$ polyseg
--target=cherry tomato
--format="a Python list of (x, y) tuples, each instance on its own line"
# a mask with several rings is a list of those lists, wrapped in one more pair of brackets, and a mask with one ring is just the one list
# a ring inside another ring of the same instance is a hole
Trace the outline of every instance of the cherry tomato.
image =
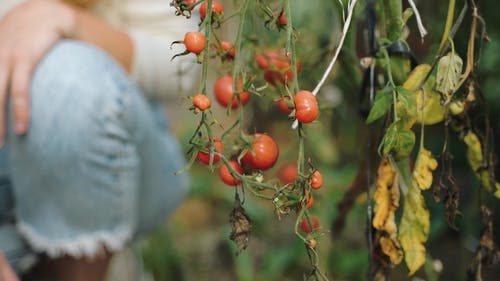
[[(233, 176), (228, 168), (225, 164), (220, 166), (219, 171), (219, 175), (223, 182), (231, 186), (235, 186), (241, 183), (241, 180)], [(234, 160), (229, 160), (229, 164), (238, 174), (242, 175), (243, 171), (242, 167), (238, 164), (238, 162)]]
[(287, 21), (286, 16), (284, 12), (282, 12), (278, 19), (278, 22), (282, 25), (287, 25)]
[[(228, 106), (232, 99), (231, 109), (236, 109), (239, 105), (237, 97), (233, 95), (233, 79), (231, 75), (224, 75), (219, 78), (215, 81), (214, 88), (215, 97), (219, 104), (224, 107)], [(239, 78), (238, 85), (238, 90), (240, 91), (239, 98), (242, 105), (244, 105), (248, 102), (250, 98), (250, 94), (247, 92), (241, 92), (243, 87), (242, 86), (242, 82)]]
[(316, 247), (317, 243), (316, 239), (313, 238), (309, 240), (309, 246), (313, 249)]
[(262, 54), (258, 54), (255, 56), (255, 60), (257, 65), (259, 69), (265, 70), (269, 68), (269, 63), (267, 58)]
[(227, 54), (228, 57), (232, 59), (235, 57), (235, 49), (232, 43), (231, 42), (223, 41), (219, 44), (221, 45), (222, 52)]
[[(264, 77), (267, 82), (272, 85), (276, 86), (278, 82), (282, 84), (286, 84), (293, 79), (293, 72), (291, 66), (291, 60), (290, 56), (286, 55), (285, 50), (269, 50), (258, 54), (254, 57), (257, 65), (259, 69), (265, 70)], [(297, 72), (300, 72), (301, 68), (301, 63), (297, 61)]]
[[(300, 226), (301, 230), (306, 233), (311, 233), (311, 228), (306, 217), (303, 217), (301, 221)], [(312, 229), (314, 232), (318, 230), (320, 226), (320, 224), (319, 219), (315, 216), (310, 216), (311, 223), (312, 225)]]
[(323, 183), (323, 179), (321, 174), (319, 171), (315, 171), (312, 175), (310, 181), (311, 179), (311, 188), (316, 189), (318, 189), (322, 187)]
[(290, 98), (289, 96), (284, 96), (276, 101), (275, 103), (278, 108), (278, 109), (287, 114), (290, 114), (292, 111), (292, 109), (290, 109), (288, 104), (287, 101), (291, 99)]
[[(212, 3), (212, 13), (221, 16), (224, 10), (224, 5), (219, 2), (215, 0), (213, 0)], [(201, 20), (204, 20), (206, 16), (208, 3), (209, 2), (205, 1), (200, 5), (199, 12)]]
[(205, 95), (201, 94), (197, 94), (197, 95), (193, 97), (192, 102), (193, 106), (194, 106), (200, 110), (203, 111), (211, 107), (211, 100)]
[(183, 0), (183, 1), (187, 6), (191, 6), (195, 4), (197, 1), (198, 0)]
[(279, 156), (279, 148), (276, 142), (269, 136), (264, 134), (257, 133), (252, 136), (255, 140), (252, 144), (253, 152), (249, 151), (243, 156), (242, 161), (245, 165), (251, 169), (256, 170), (266, 170), (272, 167), (276, 162)]
[[(200, 162), (208, 165), (210, 162), (210, 153), (201, 151), (199, 151), (197, 155), (197, 160)], [(214, 146), (213, 150), (215, 151), (215, 148), (219, 153), (223, 153), (223, 147), (222, 143), (218, 137), (213, 137), (213, 146)], [(213, 159), (213, 164), (217, 163), (220, 159), (220, 158), (221, 157), (216, 154), (214, 154)], [(205, 147), (208, 152), (212, 151), (210, 148), (210, 144)]]
[[(306, 201), (306, 208), (309, 209), (313, 207), (314, 203), (314, 199), (312, 195), (306, 190), (306, 195), (305, 193)], [(300, 211), (302, 208), (302, 204), (300, 201), (297, 206)]]
[(299, 122), (305, 123), (309, 123), (313, 121), (317, 118), (319, 111), (318, 104), (316, 98), (310, 91), (302, 90), (297, 93), (294, 97), (294, 102), (296, 111), (295, 112), (295, 116)]
[(187, 32), (185, 35), (184, 39), (184, 43), (186, 47), (186, 49), (190, 52), (197, 54), (201, 53), (205, 48), (206, 46), (206, 39), (204, 35), (200, 32)]
[(282, 183), (287, 184), (294, 183), (297, 178), (298, 174), (297, 170), (297, 166), (295, 162), (291, 162), (289, 163), (284, 164), (279, 168), (278, 173), (278, 177)]

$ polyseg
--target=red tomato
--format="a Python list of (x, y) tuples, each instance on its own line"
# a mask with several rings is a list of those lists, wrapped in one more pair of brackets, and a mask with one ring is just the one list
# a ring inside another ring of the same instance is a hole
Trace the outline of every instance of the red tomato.
[(223, 41), (219, 44), (221, 45), (222, 52), (227, 54), (230, 59), (231, 57), (231, 59), (235, 57), (235, 49), (232, 43), (231, 42)]
[(284, 12), (283, 11), (279, 17), (278, 22), (282, 25), (287, 25), (287, 21), (286, 16)]
[(295, 111), (296, 109), (295, 115), (298, 121), (304, 123), (309, 123), (313, 121), (317, 118), (319, 111), (318, 104), (316, 98), (310, 91), (302, 90), (297, 93), (294, 97)]
[(319, 171), (315, 171), (312, 175), (310, 181), (311, 179), (311, 188), (316, 189), (318, 189), (322, 187), (323, 183), (323, 179), (321, 174)]
[[(212, 14), (222, 15), (220, 14), (222, 14), (224, 10), (224, 5), (219, 2), (215, 0), (213, 0), (212, 3)], [(199, 12), (201, 20), (204, 20), (206, 16), (208, 3), (209, 2), (205, 1), (200, 5)]]
[(185, 35), (184, 39), (184, 43), (186, 47), (186, 49), (190, 52), (197, 54), (201, 53), (205, 48), (206, 46), (206, 39), (204, 35), (200, 32), (187, 32)]
[[(303, 232), (307, 233), (311, 233), (311, 228), (306, 217), (303, 217), (302, 221), (301, 219), (300, 227)], [(314, 232), (318, 230), (320, 226), (320, 224), (319, 219), (315, 216), (310, 216), (311, 223), (312, 225), (312, 229)]]
[[(197, 160), (203, 163), (208, 165), (210, 162), (210, 153), (199, 151), (197, 155)], [(213, 151), (217, 150), (219, 153), (223, 153), (223, 147), (222, 143), (219, 139), (218, 137), (213, 137), (213, 147), (214, 145)], [(220, 157), (216, 154), (214, 154), (213, 159), (213, 164), (217, 163), (220, 159)], [(211, 151), (210, 144), (205, 147), (209, 152)]]
[[(309, 209), (313, 207), (314, 203), (314, 199), (312, 195), (307, 191), (306, 192), (306, 208)], [(297, 206), (298, 206), (299, 211), (300, 210), (302, 209), (302, 205), (300, 201)]]
[[(290, 56), (287, 56), (284, 50), (269, 50), (256, 55), (255, 58), (258, 68), (265, 70), (264, 77), (266, 81), (270, 84), (274, 86), (278, 83), (286, 84), (293, 79), (293, 72), (291, 66), (291, 60)], [(297, 72), (300, 72), (301, 68), (301, 63), (297, 61)]]
[(200, 110), (203, 111), (211, 107), (211, 100), (205, 95), (201, 94), (197, 94), (197, 95), (193, 97), (192, 102), (193, 106), (194, 106)]
[[(228, 168), (225, 164), (220, 166), (219, 171), (219, 175), (223, 182), (231, 186), (235, 186), (241, 183), (241, 180), (233, 176)], [(242, 167), (238, 164), (238, 162), (234, 160), (229, 160), (229, 164), (238, 174), (242, 175), (243, 171)]]
[(267, 58), (262, 54), (258, 54), (255, 56), (255, 60), (257, 65), (259, 69), (265, 70), (269, 68), (269, 63)]
[(290, 100), (290, 97), (288, 96), (284, 96), (275, 102), (276, 106), (283, 112), (287, 114), (290, 114), (292, 111), (292, 109), (290, 109), (288, 104), (287, 103), (288, 100)]
[(295, 162), (291, 162), (289, 163), (283, 164), (278, 171), (278, 177), (282, 183), (287, 184), (294, 183), (297, 178), (298, 174), (297, 170), (297, 166)]
[[(223, 107), (227, 107), (232, 99), (231, 109), (236, 109), (239, 105), (237, 97), (233, 95), (233, 79), (231, 75), (222, 76), (215, 81), (214, 88), (215, 97), (219, 104), (223, 106)], [(243, 90), (242, 83), (241, 79), (239, 79), (238, 84), (238, 90), (240, 91), (239, 98), (242, 105), (244, 105), (248, 102), (250, 98), (250, 94), (247, 92), (240, 92)]]
[(256, 133), (251, 137), (256, 138), (252, 144), (254, 155), (250, 150), (245, 154), (242, 159), (243, 163), (251, 169), (258, 170), (266, 170), (272, 167), (276, 162), (279, 156), (279, 148), (276, 142), (269, 136), (264, 134)]
[(191, 6), (195, 4), (197, 1), (198, 0), (183, 0), (183, 1), (187, 6)]

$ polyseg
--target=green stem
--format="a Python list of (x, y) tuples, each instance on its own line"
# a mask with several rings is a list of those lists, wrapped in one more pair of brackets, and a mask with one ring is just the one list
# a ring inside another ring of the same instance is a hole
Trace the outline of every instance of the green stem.
[(293, 28), (291, 4), (289, 0), (285, 0), (286, 4), (285, 12), (287, 20), (287, 29), (286, 27), (287, 35), (287, 43), (286, 50), (291, 53), (292, 77), (293, 88), (295, 93), (296, 93), (300, 90), (298, 81), (297, 64), (296, 49), (294, 37)]
[(202, 94), (206, 95), (208, 70), (209, 51), (210, 47), (211, 28), (212, 18), (212, 0), (207, 0), (207, 13), (204, 22), (205, 35), (207, 44), (206, 43), (205, 49), (203, 53), (203, 58), (202, 79)]
[(388, 79), (388, 83), (391, 87), (393, 89), (391, 89), (393, 97), (393, 104), (394, 118), (394, 122), (398, 121), (399, 119), (397, 113), (397, 97), (396, 92), (395, 90), (396, 86), (393, 79), (391, 65), (391, 61), (388, 53), (386, 48), (382, 48), (381, 50), (384, 55), (386, 62), (387, 71)]
[(449, 3), (445, 28), (438, 51), (438, 54), (441, 54), (443, 52), (449, 37), (452, 26), (454, 16), (455, 4), (456, 0), (450, 0)]
[[(232, 73), (233, 81), (232, 85), (233, 89), (233, 93), (237, 93), (238, 103), (239, 101), (239, 96), (238, 83), (240, 75), (241, 62), (242, 58), (241, 46), (244, 28), (245, 20), (247, 13), (250, 0), (244, 0), (240, 13), (240, 20), (236, 38), (234, 46), (236, 55), (234, 59), (234, 63)], [(239, 108), (241, 112), (241, 105)]]
[(397, 40), (401, 37), (402, 27), (403, 27), (402, 22), (402, 0), (384, 0), (384, 4), (385, 10), (384, 8), (386, 19), (385, 17), (386, 30), (388, 39), (393, 42)]

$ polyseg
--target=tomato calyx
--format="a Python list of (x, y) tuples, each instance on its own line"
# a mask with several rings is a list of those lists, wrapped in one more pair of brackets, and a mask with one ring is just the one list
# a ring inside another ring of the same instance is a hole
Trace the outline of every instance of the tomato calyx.
[(192, 14), (192, 10), (193, 10), (197, 3), (197, 1), (195, 0), (173, 0), (170, 2), (170, 6), (174, 7), (176, 10), (175, 15), (178, 16), (183, 16), (187, 18), (188, 19), (190, 18)]

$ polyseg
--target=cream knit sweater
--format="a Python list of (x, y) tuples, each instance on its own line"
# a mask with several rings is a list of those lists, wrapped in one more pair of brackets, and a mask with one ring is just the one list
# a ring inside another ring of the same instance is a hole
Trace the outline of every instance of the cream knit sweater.
[[(134, 54), (131, 77), (143, 88), (145, 94), (156, 99), (166, 99), (176, 97), (176, 91), (181, 84), (189, 85), (189, 79), (193, 74), (193, 66), (196, 60), (193, 56), (179, 57), (170, 62), (174, 54), (184, 50), (183, 46), (174, 46), (173, 50), (169, 47), (173, 41), (182, 40), (185, 32), (197, 30), (196, 16), (188, 20), (183, 17), (175, 16), (175, 9), (169, 5), (170, 0), (101, 0), (92, 9), (93, 13), (115, 26), (129, 33), (134, 43)], [(26, 0), (0, 0), (0, 18), (16, 5)], [(178, 73), (187, 69), (188, 73), (180, 77)]]

